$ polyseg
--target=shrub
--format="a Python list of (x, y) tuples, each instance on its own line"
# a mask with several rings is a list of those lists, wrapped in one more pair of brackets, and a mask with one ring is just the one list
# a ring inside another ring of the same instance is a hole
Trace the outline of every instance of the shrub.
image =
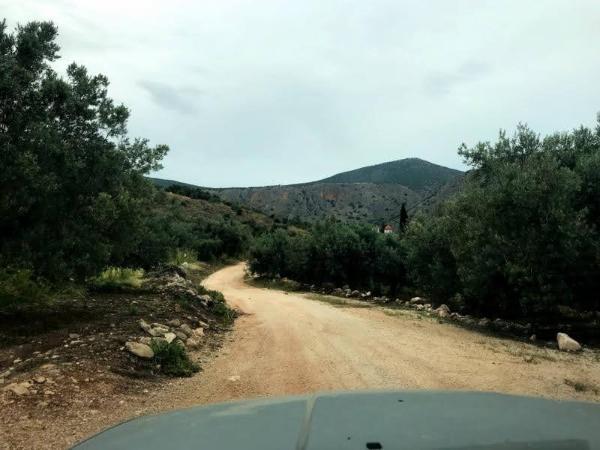
[(170, 254), (168, 262), (170, 264), (178, 266), (182, 265), (183, 263), (194, 264), (198, 262), (196, 254), (193, 250), (187, 249), (178, 249), (173, 250)]
[(30, 270), (20, 270), (2, 269), (0, 272), (0, 308), (19, 306), (25, 304), (32, 304), (45, 303), (51, 299), (51, 292), (50, 288), (45, 282), (35, 279)]
[(190, 360), (185, 348), (181, 344), (176, 341), (170, 343), (160, 340), (152, 340), (151, 347), (154, 353), (154, 359), (156, 363), (160, 365), (161, 372), (171, 376), (188, 377), (199, 371), (199, 366)]
[(132, 289), (137, 289), (141, 287), (144, 275), (144, 271), (140, 269), (136, 269), (113, 267), (109, 267), (103, 271), (96, 277), (92, 278), (89, 282), (90, 287), (94, 290), (101, 291), (116, 291)]

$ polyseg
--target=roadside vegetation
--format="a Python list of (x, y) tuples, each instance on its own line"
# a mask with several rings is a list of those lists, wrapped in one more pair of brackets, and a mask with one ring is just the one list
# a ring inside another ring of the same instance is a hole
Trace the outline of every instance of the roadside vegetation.
[(272, 220), (253, 211), (220, 202), (218, 198), (198, 189), (170, 186), (165, 189), (158, 188), (144, 176), (161, 167), (160, 162), (169, 149), (166, 145), (151, 146), (145, 138), (130, 138), (126, 132), (130, 111), (107, 96), (109, 81), (105, 76), (90, 74), (85, 67), (74, 63), (68, 66), (65, 78), (53, 69), (53, 63), (59, 59), (58, 30), (51, 22), (32, 22), (9, 31), (2, 20), (0, 29), (0, 167), (0, 308), (13, 308), (51, 302), (63, 296), (66, 286), (103, 291), (123, 291), (141, 288), (143, 273), (165, 264), (186, 265), (195, 269), (200, 268), (198, 261), (214, 264), (244, 255), (252, 238), (270, 226)]
[(558, 133), (542, 138), (524, 125), (520, 124), (512, 138), (502, 131), (496, 143), (480, 143), (471, 148), (463, 145), (458, 152), (472, 169), (466, 176), (460, 191), (442, 204), (434, 214), (412, 217), (402, 234), (384, 235), (367, 226), (350, 225), (331, 220), (320, 223), (299, 232), (279, 230), (261, 237), (255, 241), (250, 252), (250, 270), (266, 277), (287, 277), (303, 283), (370, 290), (379, 295), (396, 295), (403, 291), (425, 295), (439, 303), (447, 303), (466, 313), (497, 317), (539, 319), (556, 316), (565, 310), (600, 311), (600, 202), (600, 118), (596, 129), (581, 127), (569, 133)]

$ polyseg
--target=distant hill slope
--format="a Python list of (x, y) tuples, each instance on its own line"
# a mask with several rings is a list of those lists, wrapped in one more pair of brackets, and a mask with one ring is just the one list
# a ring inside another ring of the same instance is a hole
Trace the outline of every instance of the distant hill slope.
[(425, 190), (430, 190), (434, 187), (443, 185), (463, 173), (457, 170), (438, 165), (416, 158), (408, 158), (361, 168), (337, 174), (319, 181), (318, 183), (363, 183), (386, 184), (399, 184), (418, 192)]
[[(399, 213), (402, 203), (406, 202), (409, 214), (413, 214), (418, 210), (429, 212), (440, 202), (458, 189), (463, 172), (441, 166), (416, 158), (410, 158), (357, 169), (337, 174), (322, 180), (303, 184), (256, 187), (228, 188), (201, 188), (220, 197), (224, 200), (246, 206), (275, 217), (313, 221), (332, 216), (346, 221), (377, 223), (383, 221), (392, 222)], [(190, 185), (164, 180), (154, 179), (155, 183), (163, 187), (172, 184)]]
[(153, 182), (156, 186), (161, 187), (168, 187), (173, 185), (184, 186), (192, 188), (198, 188), (198, 186), (192, 184), (166, 179), (147, 177), (149, 180)]

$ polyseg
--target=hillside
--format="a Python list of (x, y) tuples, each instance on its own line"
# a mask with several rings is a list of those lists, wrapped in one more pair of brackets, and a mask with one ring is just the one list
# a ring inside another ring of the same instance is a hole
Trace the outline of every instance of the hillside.
[(209, 189), (209, 191), (228, 201), (235, 202), (262, 211), (267, 214), (285, 218), (312, 221), (328, 217), (335, 217), (342, 220), (368, 223), (394, 222), (402, 204), (405, 202), (410, 215), (418, 211), (430, 212), (441, 201), (457, 189), (463, 172), (434, 164), (415, 158), (410, 158), (371, 166), (337, 174), (319, 181), (302, 184), (258, 187)]
[(433, 187), (440, 186), (458, 177), (462, 172), (425, 161), (418, 158), (408, 158), (406, 159), (398, 160), (361, 168), (337, 174), (319, 181), (318, 183), (362, 183), (385, 184), (398, 184), (407, 187), (416, 192), (427, 191)]
[[(441, 201), (457, 189), (463, 172), (431, 163), (417, 158), (408, 158), (343, 172), (318, 181), (300, 184), (255, 187), (215, 188), (200, 188), (208, 193), (216, 195), (225, 201), (242, 205), (274, 217), (292, 220), (313, 221), (328, 217), (333, 217), (347, 221), (376, 223), (394, 221), (399, 212), (401, 206), (404, 201), (410, 214), (414, 214), (417, 210), (429, 212)], [(160, 179), (152, 179), (155, 184), (162, 187), (173, 185), (191, 187), (189, 184)]]

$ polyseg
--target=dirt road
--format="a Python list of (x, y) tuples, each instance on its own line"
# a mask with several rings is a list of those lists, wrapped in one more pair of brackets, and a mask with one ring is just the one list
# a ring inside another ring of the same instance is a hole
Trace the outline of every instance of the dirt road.
[[(265, 396), (288, 395), (330, 390), (375, 389), (450, 389), (481, 390), (534, 395), (556, 398), (600, 401), (600, 353), (589, 351), (574, 355), (525, 343), (501, 339), (470, 331), (423, 316), (413, 311), (395, 310), (355, 302), (351, 305), (337, 305), (312, 299), (305, 295), (253, 287), (244, 282), (244, 266), (240, 264), (219, 270), (204, 281), (206, 287), (223, 291), (228, 302), (242, 312), (226, 341), (216, 354), (200, 354), (203, 371), (191, 378), (173, 380), (149, 391), (131, 388), (129, 393), (105, 399), (102, 404), (92, 406), (86, 398), (59, 416), (44, 410), (26, 414), (0, 431), (0, 448), (44, 449), (65, 448), (87, 436), (131, 417), (201, 404)], [(331, 302), (344, 302), (340, 299), (323, 297)]]
[(305, 295), (253, 287), (244, 282), (244, 264), (238, 264), (217, 272), (204, 281), (205, 287), (222, 291), (229, 303), (245, 314), (238, 320), (230, 340), (223, 348), (220, 356), (207, 365), (203, 374), (192, 381), (196, 386), (192, 390), (185, 381), (175, 403), (187, 405), (243, 398), (305, 393), (314, 391), (383, 388), (414, 389), (453, 389), (482, 390), (535, 395), (557, 398), (600, 400), (600, 361), (597, 353), (572, 355), (523, 343), (491, 337), (419, 316), (411, 311), (386, 310), (382, 308), (337, 307), (325, 302), (307, 299)]

